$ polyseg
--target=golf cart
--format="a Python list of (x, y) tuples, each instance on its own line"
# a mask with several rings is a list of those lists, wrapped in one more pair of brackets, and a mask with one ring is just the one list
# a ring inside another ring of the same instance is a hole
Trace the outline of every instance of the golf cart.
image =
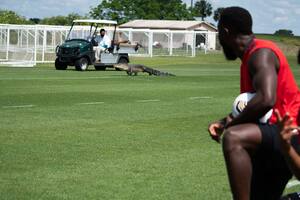
[[(114, 64), (118, 64), (122, 63), (126, 64), (129, 63), (129, 59), (128, 54), (136, 53), (138, 49), (138, 45), (125, 44), (123, 43), (128, 43), (128, 40), (116, 40), (116, 30), (117, 22), (108, 20), (74, 20), (71, 27), (66, 39), (64, 43), (56, 47), (56, 53), (55, 68), (58, 70), (66, 70), (68, 66), (75, 66), (75, 69), (79, 71), (86, 71), (89, 65), (94, 65), (96, 70), (104, 70), (108, 67), (113, 67)], [(109, 46), (105, 51), (101, 53), (100, 61), (95, 61), (95, 56), (94, 47), (98, 45), (95, 39), (98, 27), (99, 29), (100, 25), (114, 25), (113, 35), (110, 48)], [(75, 26), (89, 24), (90, 26), (89, 33), (82, 31), (82, 29), (74, 28)], [(79, 31), (81, 31), (81, 36), (78, 35)]]

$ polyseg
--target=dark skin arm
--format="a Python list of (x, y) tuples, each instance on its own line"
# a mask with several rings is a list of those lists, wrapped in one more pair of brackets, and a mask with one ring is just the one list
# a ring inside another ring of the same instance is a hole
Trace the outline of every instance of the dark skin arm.
[(256, 92), (255, 97), (249, 102), (247, 106), (244, 110), (239, 116), (234, 119), (229, 115), (223, 119), (216, 122), (211, 123), (208, 128), (211, 138), (219, 142), (225, 128), (239, 124), (248, 123), (256, 123), (258, 119), (270, 110), (274, 105), (276, 101), (277, 77), (277, 71), (279, 70), (279, 66), (278, 59), (272, 51), (268, 49), (259, 49), (254, 53), (250, 59), (249, 64), (249, 68), (251, 77), (253, 81), (253, 85)]
[(229, 115), (218, 121), (214, 122), (210, 124), (209, 123), (208, 132), (209, 132), (212, 139), (218, 142), (220, 142), (220, 138), (223, 133), (224, 130), (227, 123), (228, 124), (232, 119), (232, 117), (230, 113)]
[(277, 79), (277, 73), (279, 69), (279, 62), (275, 54), (271, 50), (267, 49), (260, 49), (253, 53), (253, 54), (249, 60), (249, 69), (250, 73), (253, 83), (252, 83), (255, 90), (256, 94), (247, 105), (247, 106), (239, 116), (235, 118), (229, 123), (228, 123), (225, 128), (239, 124), (248, 123), (255, 123), (260, 118), (266, 114), (270, 109), (272, 109), (276, 101)]
[(279, 137), (281, 152), (282, 152), (289, 167), (298, 180), (300, 180), (300, 157), (298, 153), (296, 151), (291, 144), (291, 141), (292, 137), (299, 134), (299, 128), (295, 126), (292, 125), (293, 120), (289, 115), (287, 112), (282, 118), (278, 110), (274, 110), (277, 118), (277, 125), (280, 132), (279, 133)]

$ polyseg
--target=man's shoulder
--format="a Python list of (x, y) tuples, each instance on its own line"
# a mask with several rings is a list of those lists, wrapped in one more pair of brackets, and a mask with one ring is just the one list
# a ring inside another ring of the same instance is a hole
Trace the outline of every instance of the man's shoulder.
[(255, 39), (255, 44), (254, 49), (255, 47), (258, 48), (278, 48), (277, 44), (272, 41), (268, 40), (260, 39)]
[(243, 60), (252, 60), (258, 56), (263, 56), (261, 57), (267, 56), (276, 57), (279, 55), (283, 55), (283, 54), (280, 48), (273, 42), (269, 40), (257, 39), (255, 39), (254, 45), (250, 48), (247, 54), (248, 54), (247, 59)]

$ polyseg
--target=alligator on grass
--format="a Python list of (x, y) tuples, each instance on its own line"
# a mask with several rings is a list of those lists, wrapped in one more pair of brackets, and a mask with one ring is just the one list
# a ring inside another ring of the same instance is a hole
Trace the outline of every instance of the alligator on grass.
[(137, 64), (116, 64), (113, 66), (117, 69), (124, 71), (130, 76), (135, 76), (140, 72), (144, 73), (148, 73), (148, 75), (163, 76), (174, 76), (176, 75), (166, 72), (162, 72), (146, 66), (145, 65)]

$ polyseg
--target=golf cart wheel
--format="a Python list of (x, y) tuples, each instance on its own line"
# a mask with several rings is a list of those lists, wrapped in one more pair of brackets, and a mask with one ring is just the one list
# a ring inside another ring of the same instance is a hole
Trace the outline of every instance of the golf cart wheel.
[[(128, 60), (126, 58), (122, 57), (121, 57), (118, 62), (118, 64), (128, 64)], [(115, 67), (116, 71), (122, 71), (120, 69), (116, 68)]]
[(95, 68), (95, 70), (103, 71), (106, 70), (106, 66), (94, 66)]
[(75, 67), (77, 71), (83, 71), (87, 70), (88, 66), (88, 61), (87, 59), (83, 57), (83, 58), (78, 59), (75, 63)]
[(55, 66), (56, 70), (66, 70), (67, 68), (67, 64), (62, 62), (61, 63), (57, 57), (55, 61)]

